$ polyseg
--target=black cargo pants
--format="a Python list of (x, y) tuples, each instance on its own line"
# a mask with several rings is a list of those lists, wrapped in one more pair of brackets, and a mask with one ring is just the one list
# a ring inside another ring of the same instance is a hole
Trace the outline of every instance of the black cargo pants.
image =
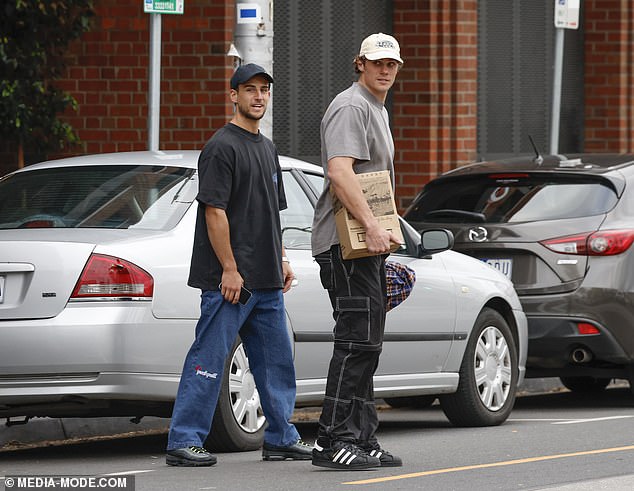
[(314, 257), (320, 267), (320, 276), (323, 287), (328, 291), (335, 321), (333, 354), (330, 362), (325, 395), (319, 426), (317, 443), (326, 449), (335, 441), (349, 441), (364, 447), (374, 447), (377, 443), (375, 433), (378, 427), (378, 419), (374, 397), (373, 376), (377, 368), (383, 340), (386, 310), (385, 255), (380, 255), (348, 260), (342, 259), (340, 247), (336, 245), (326, 252)]

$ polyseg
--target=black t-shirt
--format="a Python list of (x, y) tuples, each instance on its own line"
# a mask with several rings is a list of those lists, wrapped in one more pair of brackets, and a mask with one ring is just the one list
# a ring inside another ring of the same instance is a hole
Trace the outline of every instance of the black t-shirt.
[(260, 133), (256, 135), (230, 123), (215, 133), (202, 150), (198, 163), (199, 191), (197, 196), (198, 209), (192, 257), (188, 285), (205, 290), (216, 290), (221, 280), (222, 268), (208, 238), (205, 216), (206, 205), (224, 209), (228, 217), (231, 245), (238, 269), (244, 280), (244, 286), (249, 289), (282, 288), (284, 283), (281, 262), (281, 235), (279, 211), (287, 207), (277, 151), (272, 142)]

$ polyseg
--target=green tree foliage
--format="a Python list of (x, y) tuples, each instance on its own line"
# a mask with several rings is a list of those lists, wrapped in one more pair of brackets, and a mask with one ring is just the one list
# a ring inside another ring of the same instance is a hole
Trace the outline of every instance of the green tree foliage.
[(94, 14), (91, 0), (1, 0), (0, 5), (0, 137), (34, 153), (55, 152), (79, 141), (73, 128), (58, 117), (68, 108), (76, 109), (77, 102), (71, 95), (55, 87), (53, 82), (64, 75), (65, 63), (65, 54), (70, 43), (90, 29), (90, 22)]

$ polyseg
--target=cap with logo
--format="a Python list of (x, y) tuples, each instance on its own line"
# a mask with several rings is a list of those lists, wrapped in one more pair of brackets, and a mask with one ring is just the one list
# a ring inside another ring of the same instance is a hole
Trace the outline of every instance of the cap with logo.
[(361, 45), (359, 56), (373, 61), (385, 58), (396, 60), (400, 63), (404, 63), (400, 56), (400, 49), (399, 44), (395, 38), (389, 35), (382, 33), (377, 33), (369, 36), (364, 39)]
[(230, 80), (230, 87), (233, 89), (237, 89), (239, 85), (245, 83), (252, 78), (258, 75), (261, 75), (271, 83), (273, 83), (273, 79), (271, 75), (268, 74), (264, 68), (258, 65), (253, 63), (248, 63), (250, 64), (241, 65), (234, 73)]

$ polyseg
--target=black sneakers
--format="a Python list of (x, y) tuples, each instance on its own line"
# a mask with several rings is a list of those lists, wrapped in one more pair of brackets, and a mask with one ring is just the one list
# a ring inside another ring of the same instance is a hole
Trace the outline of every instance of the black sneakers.
[(371, 457), (375, 457), (379, 458), (382, 467), (399, 467), (403, 465), (402, 459), (379, 447), (375, 448), (366, 450)]
[(312, 457), (312, 446), (299, 439), (297, 442), (289, 446), (281, 447), (270, 445), (266, 443), (263, 444), (262, 456), (263, 460), (268, 461), (297, 460), (310, 460)]
[(216, 464), (217, 460), (215, 456), (202, 447), (192, 446), (188, 447), (182, 448), (167, 451), (166, 462), (168, 465), (177, 466), (194, 467), (211, 466)]
[(320, 447), (316, 442), (312, 454), (312, 465), (340, 470), (360, 470), (376, 468), (381, 466), (381, 462), (379, 457), (371, 456), (359, 447), (351, 443), (343, 442), (334, 442), (332, 446), (328, 449)]

